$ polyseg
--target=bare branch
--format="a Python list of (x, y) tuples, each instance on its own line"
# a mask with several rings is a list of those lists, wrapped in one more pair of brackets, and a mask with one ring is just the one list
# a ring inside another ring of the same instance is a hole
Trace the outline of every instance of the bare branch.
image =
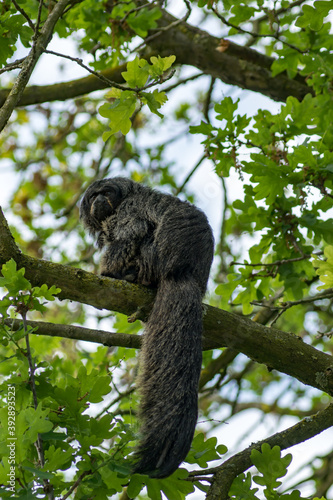
[(177, 189), (175, 194), (177, 195), (182, 192), (186, 185), (189, 181), (193, 175), (207, 157), (207, 155), (205, 154), (200, 157), (200, 158), (191, 170), (179, 188)]
[[(40, 321), (33, 321), (27, 320), (26, 324), (36, 330), (32, 334), (72, 339), (90, 342), (99, 343), (109, 347), (115, 346), (129, 348), (140, 348), (141, 342), (141, 338), (139, 335), (110, 332), (77, 326), (62, 324), (57, 324)], [(18, 330), (20, 327), (20, 320), (5, 319), (4, 323), (14, 331)]]
[(25, 59), (26, 58), (22, 58), (12, 62), (0, 69), (0, 74), (4, 73), (8, 71), (12, 71), (14, 69), (20, 68)]
[[(311, 258), (313, 254), (303, 254), (302, 256), (294, 258), (277, 260), (271, 263), (254, 263), (240, 262), (236, 262), (234, 261), (230, 263), (230, 266), (235, 265), (240, 265), (254, 267), (270, 267), (279, 266), (287, 263), (296, 262)], [(314, 252), (313, 255), (323, 255), (323, 251), (317, 251), (319, 252)]]
[(12, 0), (12, 2), (19, 13), (20, 12), (27, 21), (30, 27), (34, 33), (36, 32), (36, 28), (34, 24), (28, 15), (23, 8), (22, 8), (17, 4), (16, 0)]

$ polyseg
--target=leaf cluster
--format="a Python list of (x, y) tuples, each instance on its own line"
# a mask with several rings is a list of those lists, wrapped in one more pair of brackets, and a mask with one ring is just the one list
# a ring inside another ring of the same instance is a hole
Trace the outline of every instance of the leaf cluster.
[(165, 92), (161, 92), (156, 89), (152, 92), (143, 91), (159, 82), (165, 73), (175, 61), (175, 56), (171, 56), (163, 58), (152, 56), (150, 59), (151, 65), (144, 59), (137, 57), (132, 61), (127, 63), (127, 71), (122, 73), (123, 78), (127, 82), (128, 86), (136, 90), (122, 90), (118, 88), (114, 88), (106, 94), (106, 98), (112, 100), (111, 104), (106, 103), (99, 108), (99, 112), (103, 117), (108, 118), (109, 122), (110, 131), (103, 134), (103, 140), (107, 140), (114, 134), (120, 131), (124, 136), (128, 133), (132, 125), (131, 118), (136, 110), (138, 101), (142, 104), (148, 105), (150, 111), (162, 118), (163, 116), (159, 111), (162, 105), (166, 102), (167, 98)]

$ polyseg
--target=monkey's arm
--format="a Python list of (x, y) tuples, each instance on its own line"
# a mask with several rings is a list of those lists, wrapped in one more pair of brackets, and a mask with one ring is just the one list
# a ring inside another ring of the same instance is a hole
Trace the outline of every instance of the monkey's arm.
[(127, 217), (118, 216), (116, 224), (112, 224), (111, 220), (104, 223), (103, 245), (105, 250), (101, 263), (101, 274), (107, 276), (119, 279), (122, 279), (133, 282), (137, 282), (142, 271), (142, 267), (141, 248), (144, 242), (148, 242), (152, 237), (154, 229), (148, 220), (139, 217), (137, 212), (126, 216)]

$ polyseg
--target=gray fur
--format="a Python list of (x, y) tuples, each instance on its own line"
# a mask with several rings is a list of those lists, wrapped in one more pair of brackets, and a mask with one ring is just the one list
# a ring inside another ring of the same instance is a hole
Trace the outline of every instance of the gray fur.
[(197, 417), (198, 383), (201, 369), (202, 299), (205, 292), (213, 255), (213, 235), (205, 215), (197, 208), (172, 196), (163, 194), (125, 178), (117, 178), (95, 181), (87, 190), (80, 206), (80, 217), (84, 224), (97, 239), (99, 247), (104, 249), (101, 265), (101, 275), (156, 287), (157, 293), (153, 308), (146, 325), (140, 357), (138, 383), (140, 394), (139, 420), (141, 425), (140, 440), (136, 454), (136, 463), (132, 472), (148, 474), (152, 477), (166, 477), (174, 472), (187, 455), (193, 438)]

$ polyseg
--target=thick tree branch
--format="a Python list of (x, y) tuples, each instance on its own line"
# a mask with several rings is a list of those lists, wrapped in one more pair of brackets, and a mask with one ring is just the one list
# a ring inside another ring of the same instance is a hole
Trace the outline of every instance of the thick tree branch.
[[(65, 338), (85, 341), (90, 342), (99, 343), (109, 347), (120, 347), (141, 349), (141, 335), (127, 334), (94, 329), (78, 326), (51, 323), (42, 321), (28, 321), (27, 319), (26, 324), (37, 329), (34, 333), (48, 336)], [(14, 331), (19, 330), (21, 322), (18, 320), (6, 319), (4, 323)], [(220, 347), (217, 343), (203, 338), (203, 350), (208, 350)]]
[[(25, 106), (29, 105), (55, 101), (57, 100), (62, 101), (84, 95), (94, 91), (104, 89), (110, 86), (94, 75), (89, 75), (89, 76), (63, 83), (42, 86), (34, 85), (26, 88), (18, 104), (20, 106)], [(126, 63), (115, 68), (108, 69), (101, 72), (104, 77), (117, 83), (125, 83), (121, 74), (126, 68)], [(0, 92), (0, 105), (1, 107), (10, 91), (9, 89), (2, 89)]]
[[(204, 336), (212, 347), (229, 347), (239, 352), (258, 362), (294, 377), (306, 384), (317, 388), (333, 395), (333, 361), (332, 357), (303, 342), (301, 338), (293, 334), (266, 327), (243, 317), (209, 306), (204, 305)], [(83, 270), (33, 258), (19, 252), (13, 240), (3, 215), (0, 209), (0, 266), (13, 256), (19, 268), (24, 267), (26, 271), (25, 275), (33, 286), (41, 286), (44, 282), (49, 286), (55, 285), (62, 289), (58, 298), (72, 300), (91, 305), (99, 309), (113, 310), (129, 315), (135, 314), (138, 319), (145, 319), (149, 313), (154, 297), (154, 292), (146, 287), (131, 284), (127, 282), (96, 276)]]
[[(212, 76), (219, 79), (225, 83), (249, 90), (255, 91), (267, 96), (276, 101), (285, 101), (288, 96), (293, 96), (300, 100), (308, 93), (312, 93), (312, 89), (307, 86), (304, 77), (297, 75), (294, 79), (290, 79), (285, 72), (272, 78), (270, 69), (274, 59), (246, 46), (241, 46), (228, 40), (217, 38), (204, 31), (185, 22), (181, 22), (174, 28), (164, 31), (147, 43), (150, 49), (162, 56), (175, 55), (177, 64), (191, 65)], [(163, 15), (159, 21), (159, 27), (164, 28), (168, 26), (172, 26), (176, 19), (164, 10)]]
[[(281, 432), (277, 433), (262, 441), (257, 442), (241, 452), (234, 455), (220, 466), (210, 470), (209, 473), (214, 473), (212, 484), (207, 496), (207, 500), (226, 500), (229, 498), (228, 493), (233, 481), (237, 475), (245, 471), (253, 465), (251, 459), (251, 453), (253, 449), (261, 450), (261, 445), (266, 442), (272, 447), (277, 445), (283, 450), (312, 438), (333, 425), (333, 404), (328, 405), (330, 406), (310, 417), (306, 417), (295, 425)], [(198, 475), (194, 470), (190, 475)], [(206, 469), (205, 474), (208, 474)]]
[[(289, 95), (301, 100), (307, 93), (311, 93), (312, 89), (307, 86), (304, 77), (297, 75), (294, 79), (290, 79), (285, 72), (272, 78), (270, 68), (274, 59), (246, 46), (241, 46), (230, 41), (215, 37), (206, 32), (183, 21), (179, 21), (163, 9), (161, 18), (158, 22), (159, 26), (153, 37), (149, 34), (147, 38), (148, 46), (141, 57), (149, 58), (153, 55), (158, 54), (162, 56), (176, 55), (176, 64), (188, 65), (198, 68), (204, 73), (219, 79), (225, 83), (261, 93), (277, 101), (285, 101)], [(107, 87), (106, 83), (92, 75), (83, 78), (53, 85), (28, 87), (16, 101), (16, 105), (23, 106), (57, 100), (64, 100), (77, 97)], [(125, 70), (125, 65), (100, 72), (104, 77), (120, 84), (124, 83), (121, 73)], [(9, 93), (9, 89), (2, 89), (0, 93), (0, 106), (2, 106)]]

